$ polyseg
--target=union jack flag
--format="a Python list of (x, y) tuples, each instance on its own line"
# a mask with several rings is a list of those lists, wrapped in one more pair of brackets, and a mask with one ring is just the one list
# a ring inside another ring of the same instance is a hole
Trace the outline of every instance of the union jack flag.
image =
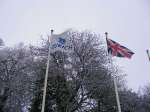
[(114, 56), (121, 57), (125, 57), (130, 59), (134, 53), (132, 51), (125, 47), (114, 41), (110, 39), (106, 38), (107, 42), (108, 52), (109, 53)]

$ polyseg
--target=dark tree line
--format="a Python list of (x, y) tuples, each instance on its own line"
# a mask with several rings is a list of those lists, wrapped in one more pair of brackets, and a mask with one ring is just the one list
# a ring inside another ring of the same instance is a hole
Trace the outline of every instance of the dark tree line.
[[(70, 53), (63, 52), (59, 51), (51, 53), (49, 72), (48, 80), (46, 101), (45, 112), (117, 112), (117, 106), (115, 96), (114, 86), (113, 81), (113, 76), (117, 76), (117, 83), (119, 92), (120, 100), (121, 104), (122, 112), (149, 112), (150, 108), (150, 86), (148, 85), (143, 89), (143, 94), (136, 93), (126, 87), (122, 80), (124, 80), (124, 76), (115, 65), (110, 65), (109, 62), (109, 55), (108, 57), (105, 43), (101, 37), (93, 33), (89, 32), (78, 32), (68, 31), (69, 36), (73, 45), (74, 51)], [(47, 40), (42, 40), (42, 44), (38, 46), (26, 46), (20, 43), (18, 46), (9, 48), (4, 46), (4, 43), (1, 38), (0, 45), (3, 46), (0, 50), (0, 112), (41, 112), (41, 107), (46, 67), (47, 58), (48, 50), (48, 44)], [(120, 75), (116, 75), (119, 73)]]

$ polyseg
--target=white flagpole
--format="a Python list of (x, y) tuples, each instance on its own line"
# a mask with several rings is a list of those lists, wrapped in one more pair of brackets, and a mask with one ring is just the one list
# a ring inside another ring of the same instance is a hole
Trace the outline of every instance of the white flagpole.
[[(48, 73), (49, 67), (50, 51), (50, 37), (48, 35), (48, 53), (47, 64), (45, 77), (44, 86), (43, 97), (42, 104), (42, 108), (41, 112), (44, 112), (45, 106), (46, 90), (47, 86)], [(53, 30), (51, 30), (51, 37), (53, 34)]]
[(118, 108), (118, 112), (121, 112), (120, 100), (119, 99), (118, 90), (116, 82), (116, 77), (113, 77), (114, 81), (114, 85), (115, 89), (116, 99)]
[[(118, 110), (118, 112), (121, 112), (121, 109), (119, 97), (118, 90), (116, 82), (116, 77), (113, 76), (113, 79), (115, 91), (116, 98)], [(108, 34), (109, 33), (105, 32), (106, 40), (107, 42), (107, 38)], [(112, 62), (109, 58), (109, 60), (112, 65)]]

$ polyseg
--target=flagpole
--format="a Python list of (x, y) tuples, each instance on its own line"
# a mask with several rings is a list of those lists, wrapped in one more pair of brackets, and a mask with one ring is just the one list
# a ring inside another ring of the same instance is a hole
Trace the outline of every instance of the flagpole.
[[(44, 85), (43, 98), (42, 103), (42, 107), (41, 112), (44, 112), (45, 108), (45, 104), (46, 92), (47, 84), (48, 74), (49, 66), (50, 52), (50, 37), (48, 35), (48, 53), (47, 64), (45, 78)], [(51, 37), (53, 34), (53, 30), (51, 30)]]
[(116, 78), (114, 76), (113, 80), (114, 78), (114, 84), (116, 97), (117, 104), (118, 110), (118, 112), (121, 112), (121, 109), (119, 97), (118, 90), (116, 82)]
[[(113, 76), (113, 79), (115, 91), (116, 100), (117, 102), (118, 112), (121, 112), (121, 109), (119, 97), (118, 90), (116, 82), (116, 77)], [(106, 41), (107, 42), (108, 33), (106, 32), (105, 31)], [(112, 63), (112, 59), (111, 61), (109, 57), (109, 61), (111, 65)]]

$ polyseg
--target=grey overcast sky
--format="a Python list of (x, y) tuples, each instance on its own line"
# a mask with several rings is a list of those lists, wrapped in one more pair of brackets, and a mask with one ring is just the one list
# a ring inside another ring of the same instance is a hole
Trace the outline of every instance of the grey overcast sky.
[(136, 53), (131, 60), (127, 59), (123, 59), (117, 58), (117, 62), (122, 69), (127, 75), (127, 83), (129, 87), (137, 91), (139, 87), (142, 87), (150, 81), (150, 63), (147, 58), (145, 50), (150, 48), (150, 4), (150, 0), (0, 0), (0, 37), (5, 41), (6, 45), (13, 45), (20, 42), (29, 43), (36, 43), (39, 39), (41, 34), (45, 34), (49, 32), (50, 28), (53, 28), (55, 31), (55, 33), (60, 33), (69, 28), (74, 28), (78, 30), (83, 30), (87, 29), (95, 32), (99, 34), (102, 34), (107, 31), (109, 33), (108, 37), (112, 39), (127, 47)]

